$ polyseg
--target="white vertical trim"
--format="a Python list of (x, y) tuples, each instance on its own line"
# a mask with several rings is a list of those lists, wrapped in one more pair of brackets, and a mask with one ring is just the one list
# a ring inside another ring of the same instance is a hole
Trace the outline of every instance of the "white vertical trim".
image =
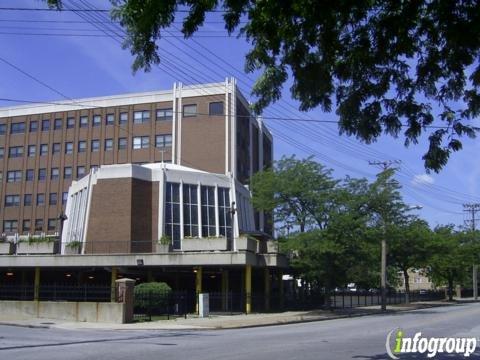
[(164, 221), (165, 217), (164, 215), (165, 203), (165, 196), (166, 184), (165, 177), (166, 177), (165, 173), (165, 169), (163, 166), (162, 171), (162, 175), (159, 180), (158, 185), (159, 183), (158, 209), (158, 240), (163, 236), (165, 229), (165, 225)]
[(239, 231), (238, 214), (239, 204), (237, 204), (236, 191), (235, 180), (233, 176), (234, 175), (231, 175), (230, 180), (230, 199), (231, 205), (234, 201), (236, 210), (232, 220), (233, 232), (233, 251), (237, 251), (236, 239), (239, 237)]
[(200, 181), (197, 181), (197, 200), (198, 226), (198, 237), (201, 238), (202, 238), (202, 229), (201, 206), (201, 185)]
[[(96, 176), (96, 170), (91, 170), (87, 187), (86, 202), (85, 206), (84, 219), (83, 218), (84, 224), (84, 232), (82, 238), (83, 247), (82, 250), (82, 255), (84, 252), (87, 239), (88, 223), (90, 213), (91, 197), (92, 199), (93, 187), (92, 180), (93, 176)], [(95, 241), (95, 238), (91, 240)]]
[(237, 120), (236, 105), (237, 96), (236, 93), (236, 79), (231, 77), (231, 93), (232, 91), (231, 100), (231, 107), (232, 111), (231, 122), (232, 120), (231, 127), (231, 172), (235, 178), (237, 177), (236, 166), (236, 157), (237, 153), (236, 144), (237, 146), (236, 137)]
[(218, 203), (219, 205), (218, 198), (218, 184), (215, 184), (214, 193), (215, 212), (215, 220), (216, 236), (218, 237), (220, 236), (219, 223), (219, 214)]
[(225, 169), (224, 173), (228, 175), (229, 169), (229, 120), (230, 116), (229, 101), (229, 80), (227, 77), (225, 80), (225, 107), (224, 105), (225, 111)]
[(182, 125), (183, 113), (182, 94), (183, 84), (179, 82), (179, 100), (178, 121), (178, 155), (177, 164), (181, 165), (182, 161)]
[(173, 100), (172, 109), (172, 160), (171, 160), (174, 165), (176, 162), (176, 130), (177, 116), (176, 89), (177, 85), (175, 81), (173, 85), (173, 89), (172, 98), (173, 96), (172, 102)]
[(252, 119), (253, 118), (249, 117), (249, 178), (253, 176), (253, 124)]
[(184, 236), (184, 208), (183, 203), (184, 205), (183, 192), (183, 180), (181, 180), (179, 186), (179, 193), (180, 213), (180, 250), (182, 249)]

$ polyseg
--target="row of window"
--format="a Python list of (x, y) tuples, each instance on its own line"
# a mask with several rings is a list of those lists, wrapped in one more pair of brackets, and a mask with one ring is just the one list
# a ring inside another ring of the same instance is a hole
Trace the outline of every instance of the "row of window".
[[(40, 128), (42, 132), (51, 130), (51, 122), (49, 118), (41, 121), (33, 120), (28, 123), (28, 129), (30, 133), (37, 132)], [(151, 114), (148, 109), (143, 111), (133, 111), (133, 124), (142, 124), (150, 121)], [(156, 121), (165, 121), (172, 120), (173, 116), (173, 112), (172, 108), (156, 109)], [(213, 102), (209, 104), (209, 116), (223, 115), (223, 102)], [(18, 134), (25, 133), (27, 125), (24, 121), (10, 124), (10, 134)], [(192, 117), (197, 115), (197, 104), (188, 104), (183, 106), (183, 117)], [(89, 127), (90, 121), (89, 116), (80, 116), (78, 123), (79, 128), (85, 128)], [(120, 112), (118, 120), (118, 124), (122, 125), (128, 123), (129, 112)], [(91, 122), (92, 127), (99, 127), (102, 123), (102, 115), (93, 115)], [(53, 120), (53, 130), (59, 130), (63, 129), (63, 119), (58, 118)], [(106, 115), (104, 121), (106, 125), (115, 125), (115, 115), (112, 113)], [(66, 119), (66, 128), (69, 129), (75, 128), (76, 118), (70, 117)], [(0, 124), (0, 135), (5, 135), (7, 131), (7, 124)]]
[[(172, 147), (172, 138), (171, 134), (155, 135), (155, 147), (160, 148)], [(150, 136), (137, 136), (132, 138), (132, 148), (135, 149), (148, 148), (150, 143)], [(14, 146), (8, 148), (8, 157), (13, 158), (24, 157), (24, 146)], [(100, 151), (100, 140), (96, 139), (90, 141), (90, 152), (96, 152)], [(113, 139), (104, 139), (104, 151), (112, 151), (114, 148), (114, 144)], [(27, 145), (27, 157), (35, 157), (37, 153), (37, 149), (36, 145)], [(117, 146), (118, 150), (126, 149), (128, 145), (128, 138), (119, 138)], [(39, 156), (46, 156), (49, 151), (49, 144), (41, 144), (39, 147)], [(81, 153), (87, 151), (87, 141), (78, 141), (77, 148), (77, 152)], [(64, 150), (65, 154), (73, 154), (74, 148), (74, 142), (66, 142)], [(53, 155), (60, 154), (61, 152), (61, 143), (53, 143), (51, 151)], [(3, 147), (0, 147), (0, 159), (4, 158), (5, 151)]]
[[(36, 219), (32, 230), (31, 225), (31, 219), (26, 219), (22, 221), (22, 231), (25, 233), (32, 231), (36, 231), (40, 232), (44, 231), (44, 219)], [(3, 225), (3, 233), (18, 233), (18, 220), (4, 220)], [(49, 218), (47, 224), (47, 231), (55, 231), (57, 226), (57, 219)]]
[[(35, 181), (35, 169), (26, 169), (25, 172), (25, 178), (23, 179), (23, 170), (15, 170), (7, 171), (7, 182), (12, 183), (24, 181)], [(60, 168), (56, 167), (52, 167), (50, 173), (50, 180), (60, 180)], [(37, 181), (43, 181), (47, 180), (47, 168), (40, 168), (37, 172)], [(73, 175), (73, 168), (69, 166), (63, 168), (63, 179), (72, 179)], [(86, 166), (77, 166), (76, 171), (76, 175), (78, 179), (84, 176), (86, 172)], [(91, 165), (90, 168), (94, 169), (98, 168), (98, 165)], [(3, 179), (3, 173), (0, 172), (0, 181), (4, 180)]]
[[(9, 194), (11, 195), (6, 195), (4, 203), (5, 207), (15, 207), (20, 206), (21, 202), (21, 196), (18, 194)], [(37, 193), (36, 195), (36, 199), (35, 206), (45, 206), (46, 202), (45, 193)], [(33, 206), (33, 194), (23, 194), (23, 206)], [(58, 201), (58, 193), (50, 193), (48, 199), (48, 205), (57, 205)], [(65, 205), (68, 197), (68, 192), (62, 192), (62, 205)]]
[[(165, 216), (165, 234), (172, 239), (174, 248), (179, 249), (181, 238), (181, 229), (183, 226), (183, 233), (184, 237), (197, 237), (201, 233), (202, 237), (209, 237), (217, 235), (217, 225), (219, 230), (219, 234), (230, 238), (232, 229), (231, 222), (229, 188), (218, 187), (217, 195), (218, 207), (218, 220), (216, 216), (215, 187), (211, 186), (200, 186), (200, 203), (198, 197), (198, 185), (188, 184), (182, 184), (167, 182), (166, 187)], [(199, 205), (201, 216), (201, 229), (199, 229), (198, 209)], [(180, 209), (183, 208), (183, 225), (181, 222)], [(183, 205), (180, 201), (180, 194), (181, 190), (183, 197)]]

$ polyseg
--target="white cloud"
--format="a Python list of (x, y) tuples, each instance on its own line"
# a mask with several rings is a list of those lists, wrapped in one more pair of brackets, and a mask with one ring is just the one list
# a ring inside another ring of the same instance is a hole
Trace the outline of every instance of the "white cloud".
[(424, 173), (425, 174), (418, 174), (413, 177), (412, 182), (413, 185), (418, 185), (433, 184), (435, 181), (433, 177), (429, 175)]

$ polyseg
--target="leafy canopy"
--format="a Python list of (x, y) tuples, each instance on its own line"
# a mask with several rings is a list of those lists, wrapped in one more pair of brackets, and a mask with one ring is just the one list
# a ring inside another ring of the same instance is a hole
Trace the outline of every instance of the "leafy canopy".
[[(258, 112), (281, 98), (282, 90), (290, 75), (292, 79), (290, 91), (292, 97), (299, 101), (301, 111), (306, 111), (318, 107), (327, 112), (335, 110), (339, 118), (339, 131), (369, 143), (374, 141), (383, 133), (405, 137), (405, 145), (416, 144), (422, 133), (428, 135), (429, 147), (423, 158), (426, 169), (438, 171), (446, 164), (451, 153), (462, 148), (461, 136), (475, 137), (477, 130), (470, 121), (480, 114), (480, 5), (478, 1), (423, 0), (411, 1), (385, 0), (328, 1), (308, 0), (281, 1), (275, 0), (255, 1), (251, 0), (110, 0), (114, 6), (112, 17), (120, 22), (128, 34), (124, 44), (135, 57), (133, 70), (150, 70), (151, 66), (160, 62), (156, 40), (161, 38), (162, 30), (171, 26), (176, 17), (181, 15), (183, 21), (182, 32), (186, 38), (190, 37), (203, 25), (207, 12), (222, 10), (226, 31), (231, 34), (238, 30), (252, 46), (246, 57), (245, 67), (247, 72), (262, 71), (254, 86), (253, 93), (257, 98), (255, 108)], [(50, 6), (61, 8), (61, 0), (46, 0)], [(443, 126), (430, 128), (433, 123)]]

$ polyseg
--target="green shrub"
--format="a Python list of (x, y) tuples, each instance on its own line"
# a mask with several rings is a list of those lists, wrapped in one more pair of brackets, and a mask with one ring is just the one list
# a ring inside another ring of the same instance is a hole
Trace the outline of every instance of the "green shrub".
[(146, 313), (150, 313), (163, 310), (168, 306), (170, 297), (172, 291), (168, 284), (161, 282), (151, 282), (147, 283), (143, 283), (138, 285), (134, 287), (135, 302), (135, 306), (137, 309), (145, 311)]

